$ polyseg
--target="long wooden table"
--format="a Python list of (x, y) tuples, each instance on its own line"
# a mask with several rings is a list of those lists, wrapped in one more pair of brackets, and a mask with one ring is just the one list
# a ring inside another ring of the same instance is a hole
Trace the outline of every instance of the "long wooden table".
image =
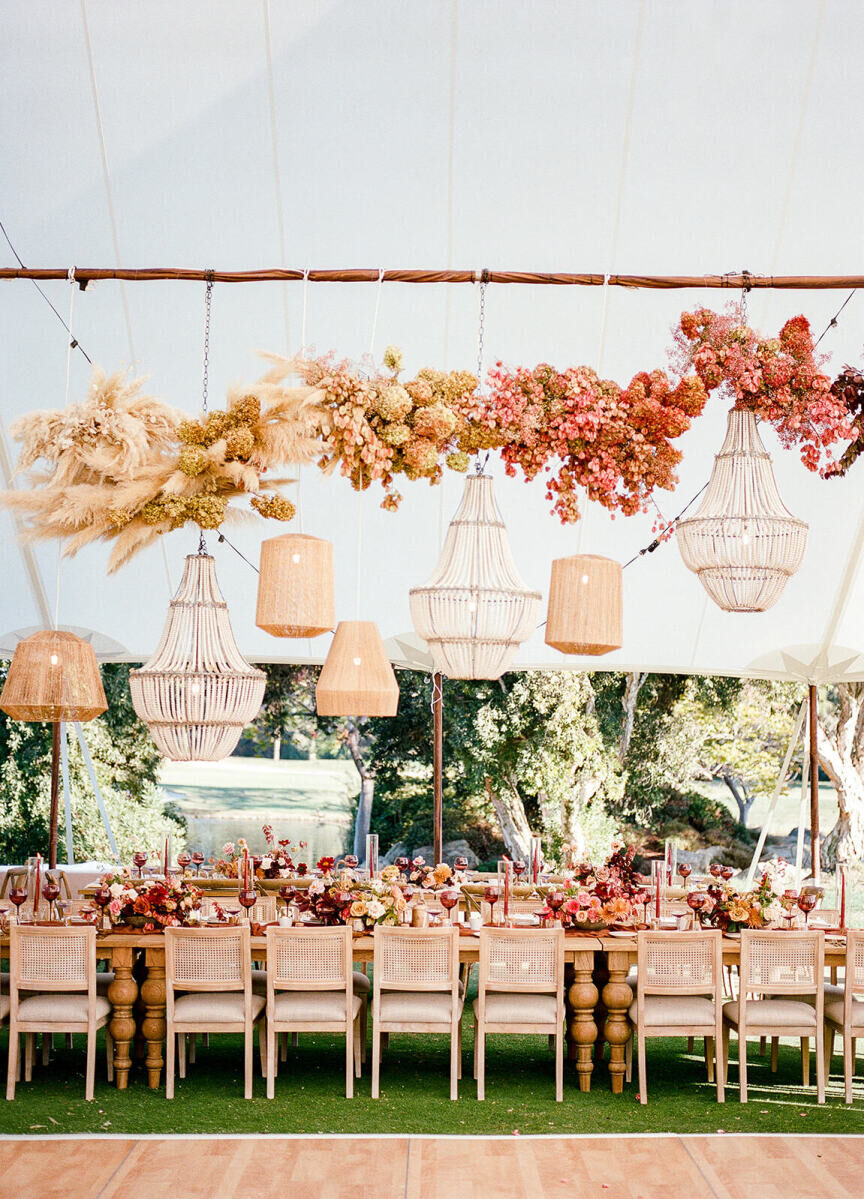
[[(580, 1091), (590, 1092), (597, 1046), (607, 1041), (610, 1047), (609, 1073), (612, 1093), (619, 1094), (623, 1091), (625, 1068), (625, 1047), (630, 1035), (628, 1011), (635, 995), (626, 980), (637, 953), (636, 939), (596, 935), (569, 935), (565, 938), (567, 1051), (568, 1060), (574, 1064)], [(113, 1009), (109, 1027), (114, 1043), (115, 1084), (125, 1090), (135, 1058), (143, 1061), (151, 1089), (159, 1089), (164, 1065), (163, 1050), (166, 1028), (165, 1005), (166, 1001), (164, 939), (161, 934), (111, 933), (98, 935), (96, 956), (108, 962), (116, 975), (107, 992)], [(467, 966), (479, 961), (479, 938), (468, 935), (460, 937), (460, 962)], [(369, 934), (354, 939), (354, 961), (365, 964), (373, 960), (374, 940)], [(845, 946), (825, 943), (825, 966), (844, 966)], [(740, 940), (723, 939), (723, 965), (737, 965), (740, 954)], [(266, 938), (252, 937), (253, 958), (265, 957)], [(139, 980), (136, 961), (142, 961), (145, 973)], [(0, 940), (0, 950), (8, 948), (8, 936)]]

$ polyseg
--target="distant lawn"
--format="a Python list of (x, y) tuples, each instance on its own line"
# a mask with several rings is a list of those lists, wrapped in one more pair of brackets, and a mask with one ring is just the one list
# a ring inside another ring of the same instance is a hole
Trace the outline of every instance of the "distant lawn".
[[(800, 810), (800, 781), (792, 784), (787, 793), (779, 796), (769, 830), (772, 835), (786, 836), (790, 831), (798, 826)], [(833, 827), (836, 822), (838, 812), (836, 794), (831, 782), (819, 782), (820, 827), (823, 835)], [(698, 782), (693, 784), (694, 789), (724, 804), (737, 819), (738, 809), (727, 786), (720, 779), (707, 782)], [(767, 816), (770, 799), (770, 796), (756, 800), (749, 814), (749, 827), (760, 828)], [(809, 806), (806, 819), (809, 828)]]

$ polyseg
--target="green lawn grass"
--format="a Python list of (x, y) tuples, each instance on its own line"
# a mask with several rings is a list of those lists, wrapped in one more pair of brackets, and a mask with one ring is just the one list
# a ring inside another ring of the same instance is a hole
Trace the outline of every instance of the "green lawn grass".
[(280, 1069), (274, 1101), (266, 1100), (264, 1082), (256, 1073), (254, 1100), (243, 1100), (241, 1038), (234, 1036), (212, 1037), (169, 1102), (162, 1091), (149, 1091), (143, 1069), (136, 1070), (128, 1090), (119, 1092), (105, 1081), (104, 1055), (98, 1059), (95, 1102), (83, 1100), (84, 1039), (76, 1036), (74, 1051), (58, 1047), (49, 1068), (36, 1067), (32, 1083), (19, 1085), (14, 1103), (0, 1104), (0, 1134), (103, 1133), (137, 1135), (145, 1133), (343, 1133), (528, 1134), (690, 1132), (864, 1133), (864, 1077), (856, 1086), (856, 1103), (850, 1108), (843, 1103), (841, 1058), (836, 1056), (827, 1104), (818, 1106), (814, 1089), (803, 1089), (797, 1046), (781, 1045), (779, 1071), (774, 1076), (751, 1042), (750, 1103), (739, 1105), (734, 1040), (727, 1103), (719, 1107), (699, 1056), (687, 1054), (684, 1039), (648, 1042), (649, 1104), (638, 1104), (636, 1079), (619, 1097), (611, 1095), (606, 1065), (596, 1067), (591, 1094), (580, 1094), (572, 1067), (566, 1067), (564, 1102), (555, 1104), (552, 1055), (542, 1037), (491, 1037), (487, 1044), (487, 1099), (478, 1103), (471, 1073), (472, 1047), (470, 1020), (466, 1018), (460, 1100), (449, 1101), (448, 1043), (446, 1037), (393, 1035), (382, 1064), (382, 1098), (371, 1101), (368, 1064), (351, 1100), (344, 1099), (344, 1044), (329, 1036), (303, 1036)]

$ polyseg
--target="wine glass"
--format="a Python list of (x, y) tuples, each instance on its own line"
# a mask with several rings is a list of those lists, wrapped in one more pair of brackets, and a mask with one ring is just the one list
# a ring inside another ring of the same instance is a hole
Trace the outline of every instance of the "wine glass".
[(26, 888), (19, 885), (13, 887), (9, 893), (10, 900), (16, 909), (16, 921), (21, 924), (21, 906), (28, 901), (28, 892)]
[(553, 915), (553, 919), (560, 919), (560, 911), (565, 901), (565, 896), (563, 892), (556, 890), (550, 890), (546, 896), (546, 902)]
[(721, 878), (724, 867), (719, 863), (712, 863), (709, 868), (709, 872), (712, 877), (716, 879)]
[(191, 854), (191, 864), (196, 872), (196, 877), (200, 877), (200, 871), (205, 861), (205, 856), (203, 852), (198, 849)]
[(687, 904), (697, 919), (707, 906), (708, 902), (708, 896), (703, 892), (694, 890), (688, 893), (686, 899)]
[(410, 866), (410, 859), (406, 856), (402, 855), (395, 858), (394, 864), (402, 875), (406, 875)]
[(143, 878), (143, 867), (146, 865), (148, 858), (147, 852), (139, 850), (134, 852), (132, 857), (133, 863), (138, 869), (138, 875), (139, 879)]
[(722, 878), (725, 882), (729, 882), (735, 874), (735, 870), (731, 866), (723, 866), (720, 873)]
[(818, 894), (808, 890), (802, 890), (797, 899), (797, 905), (804, 914), (805, 928), (808, 928), (809, 914), (817, 905), (820, 898)]
[(458, 876), (464, 877), (464, 876), (468, 869), (468, 861), (467, 857), (461, 855), (454, 858), (454, 868)]
[(443, 907), (450, 913), (449, 918), (451, 925), (454, 921), (453, 911), (457, 906), (459, 902), (459, 891), (455, 889), (448, 889), (441, 892), (439, 896), (440, 901)]
[(648, 922), (647, 909), (653, 897), (653, 891), (645, 886), (636, 891), (634, 897), (635, 903), (643, 905), (643, 922), (647, 927)]
[(54, 903), (59, 898), (60, 892), (59, 882), (49, 877), (46, 880), (42, 889), (42, 894), (48, 904), (48, 918), (49, 922), (54, 922)]
[(513, 860), (512, 869), (518, 881), (526, 871), (526, 863), (521, 859)]
[(499, 892), (497, 886), (492, 885), (488, 885), (484, 888), (483, 897), (490, 906), (490, 924), (495, 925), (494, 910), (494, 906), (499, 897)]
[(689, 864), (681, 862), (678, 866), (678, 874), (683, 879), (683, 883), (686, 891), (689, 877), (692, 872), (692, 868)]
[(359, 868), (359, 859), (356, 855), (350, 854), (344, 856), (343, 861), (345, 867), (353, 873)]
[(184, 875), (187, 871), (192, 861), (192, 855), (186, 850), (182, 850), (177, 856), (177, 863)]
[(238, 894), (238, 899), (240, 904), (246, 911), (246, 919), (250, 920), (250, 911), (255, 905), (258, 898), (257, 891), (253, 888), (246, 889), (242, 887)]
[(99, 908), (101, 913), (100, 926), (104, 928), (106, 923), (106, 909), (112, 898), (111, 892), (108, 886), (104, 885), (99, 885), (94, 892), (94, 901)]

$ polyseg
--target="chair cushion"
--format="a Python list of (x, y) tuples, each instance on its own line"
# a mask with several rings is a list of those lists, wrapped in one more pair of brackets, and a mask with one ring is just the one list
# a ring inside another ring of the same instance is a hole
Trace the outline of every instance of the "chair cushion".
[(260, 968), (252, 968), (251, 972), (253, 993), (257, 995), (266, 996), (267, 986), (267, 976), (266, 969)]
[[(804, 1026), (816, 1029), (816, 1016), (814, 1007), (803, 999), (788, 997), (751, 1000), (747, 1003), (747, 1025), (757, 1028), (780, 1029), (786, 1027)], [(738, 1001), (731, 1001), (723, 1004), (724, 1020), (737, 1027), (739, 1022)]]
[(371, 988), (371, 980), (364, 972), (354, 970), (353, 975), (354, 994), (359, 995), (368, 995)]
[[(19, 1019), (23, 1021), (35, 1021), (42, 1020), (60, 1025), (64, 1023), (86, 1022), (88, 1018), (88, 1001), (86, 993), (43, 992), (32, 995), (19, 1001), (18, 1008)], [(96, 1023), (109, 1018), (111, 1011), (111, 1005), (106, 997), (97, 995), (95, 1001)]]
[(0, 994), (0, 1023), (5, 1022), (8, 1017), (10, 1008), (10, 997), (5, 994)]
[(96, 973), (96, 986), (97, 994), (102, 995), (107, 995), (108, 989), (115, 978), (115, 971), (101, 971)]
[[(176, 1021), (211, 1022), (215, 1024), (233, 1022), (242, 1022), (244, 1018), (244, 1000), (242, 992), (236, 991), (210, 992), (188, 993), (179, 996), (175, 999), (174, 1012)], [(266, 1003), (264, 996), (253, 994), (251, 1005), (252, 1020), (256, 1020), (262, 1013)]]
[[(669, 1027), (698, 1025), (713, 1026), (715, 1018), (714, 1005), (713, 1001), (707, 997), (695, 995), (649, 995), (645, 996), (645, 1022), (650, 1027)], [(629, 1009), (629, 1019), (636, 1026), (638, 1005), (635, 999)]]
[[(831, 1020), (842, 1027), (844, 1022), (844, 1000), (841, 987), (841, 993), (839, 997), (828, 998), (827, 993), (824, 1008), (825, 1018)], [(854, 996), (852, 1007), (852, 1027), (864, 1027), (864, 997)]]
[[(487, 992), (486, 999), (486, 1024), (523, 1023), (554, 1024), (556, 1020), (556, 995), (547, 993)], [(475, 1017), (479, 1014), (479, 998), (472, 1004)]]
[[(388, 1021), (420, 1024), (449, 1022), (451, 1017), (451, 996), (449, 992), (430, 992), (386, 991), (381, 993), (380, 1004), (380, 1013), (382, 1021)], [(464, 1000), (460, 997), (458, 1001), (458, 1017), (461, 1019)]]
[[(328, 1022), (345, 1021), (345, 991), (279, 991), (275, 997), (275, 1013), (277, 1021), (311, 1022), (315, 1021)], [(356, 1017), (362, 1005), (362, 997), (353, 994), (352, 1018)]]

